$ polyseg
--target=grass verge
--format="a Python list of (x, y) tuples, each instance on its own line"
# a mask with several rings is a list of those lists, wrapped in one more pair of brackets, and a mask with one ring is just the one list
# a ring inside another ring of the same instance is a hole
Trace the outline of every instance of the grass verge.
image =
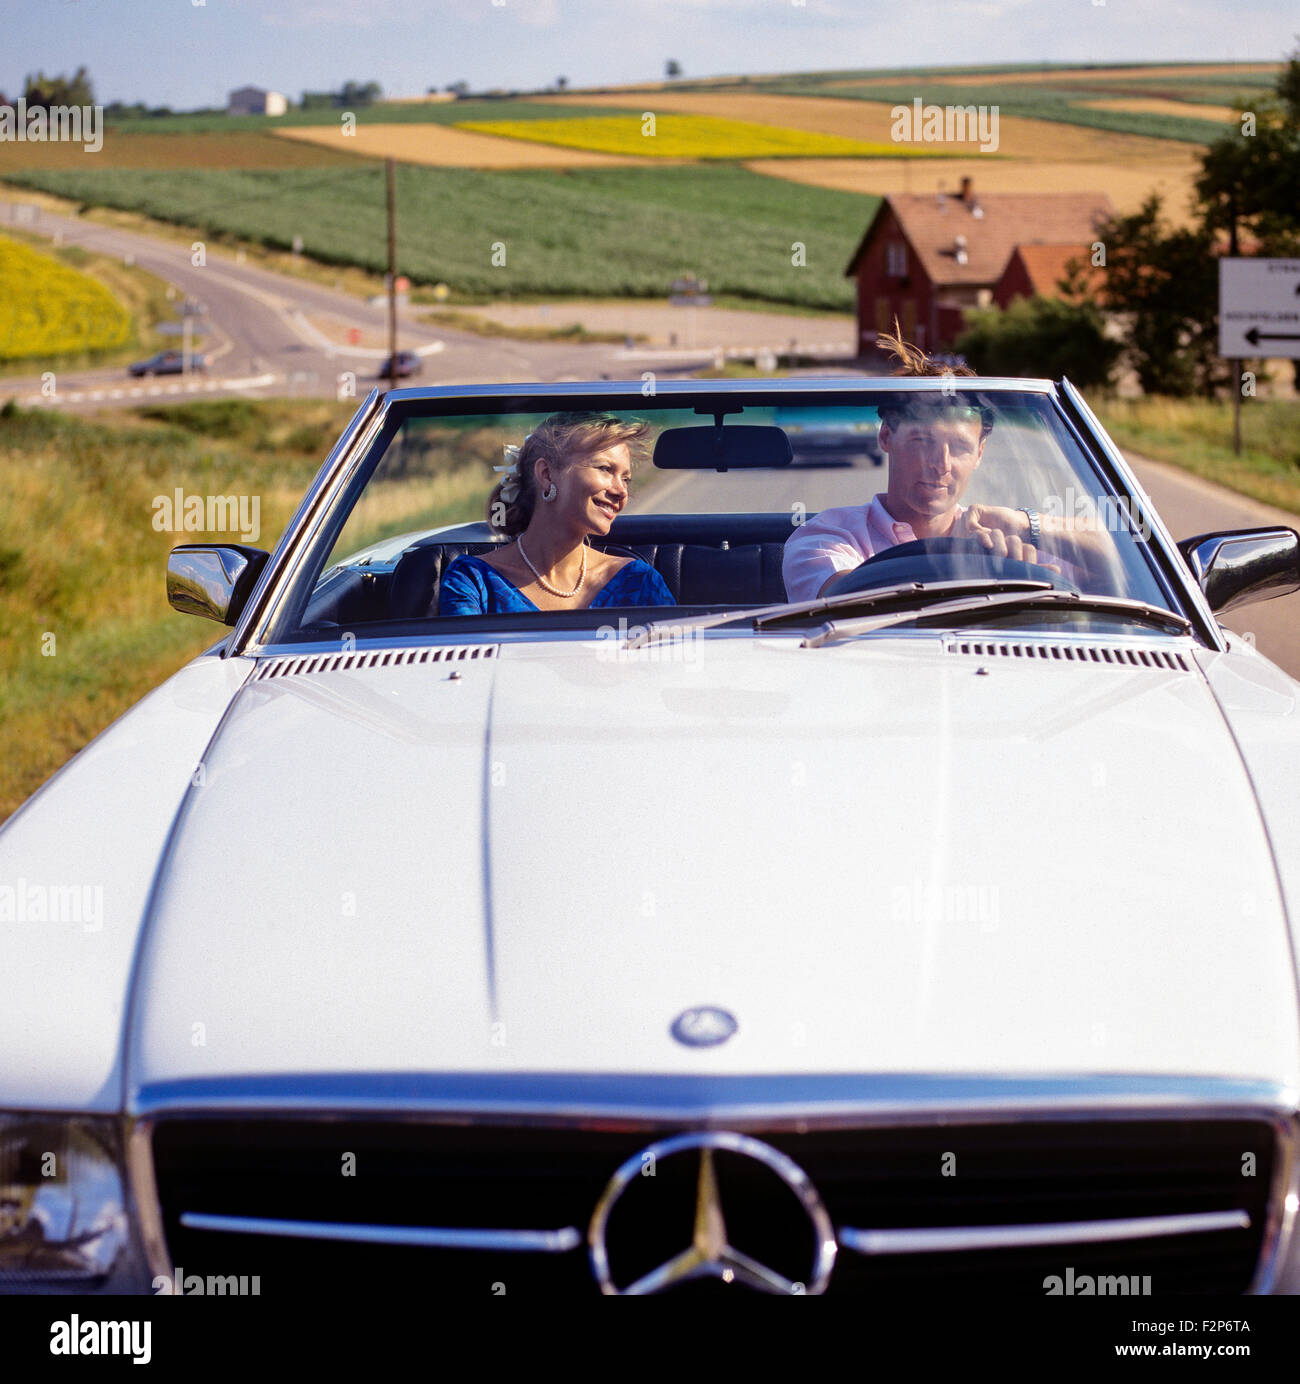
[(1300, 430), (1297, 426), (1297, 400), (1247, 400), (1242, 405), (1242, 454), (1235, 455), (1232, 445), (1232, 402), (1145, 397), (1104, 401), (1092, 405), (1106, 429), (1121, 447), (1130, 448), (1155, 460), (1169, 463), (1254, 499), (1300, 516)]
[(8, 816), (62, 763), (148, 691), (221, 636), (222, 627), (173, 612), (165, 600), (166, 553), (179, 541), (239, 541), (238, 536), (156, 530), (154, 500), (182, 487), (187, 494), (245, 494), (260, 500), (261, 531), (255, 545), (271, 548), (352, 408), (326, 401), (228, 401), (201, 402), (87, 419), (47, 410), (0, 409), (0, 481), (7, 496), (0, 512), (0, 712), (0, 820)]

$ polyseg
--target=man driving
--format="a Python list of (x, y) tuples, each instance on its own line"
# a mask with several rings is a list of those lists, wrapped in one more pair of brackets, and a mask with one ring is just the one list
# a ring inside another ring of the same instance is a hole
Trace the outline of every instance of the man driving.
[[(869, 504), (826, 509), (796, 530), (784, 545), (783, 576), (789, 600), (813, 599), (823, 593), (838, 574), (855, 568), (880, 551), (895, 545), (928, 538), (973, 538), (993, 555), (1039, 564), (1077, 584), (1087, 573), (1051, 551), (1055, 540), (1076, 554), (1092, 545), (1074, 524), (1030, 510), (986, 505), (963, 507), (959, 502), (980, 463), (994, 420), (992, 408), (954, 390), (938, 394), (919, 394), (880, 406), (879, 446), (890, 457), (887, 491), (875, 495)], [(921, 350), (884, 333), (879, 339), (901, 358), (903, 375), (975, 375), (969, 367), (945, 368), (931, 363)]]

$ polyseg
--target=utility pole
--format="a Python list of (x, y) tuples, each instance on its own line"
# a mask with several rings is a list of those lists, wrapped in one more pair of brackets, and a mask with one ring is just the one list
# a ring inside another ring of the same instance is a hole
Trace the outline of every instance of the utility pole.
[(395, 160), (389, 156), (386, 160), (387, 216), (388, 248), (388, 277), (389, 373), (390, 387), (396, 387), (398, 379), (396, 283), (397, 272), (396, 265), (395, 172)]

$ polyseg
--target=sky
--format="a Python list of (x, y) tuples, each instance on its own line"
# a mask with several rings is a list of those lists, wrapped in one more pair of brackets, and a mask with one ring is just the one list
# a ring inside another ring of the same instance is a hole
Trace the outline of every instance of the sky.
[(245, 85), (264, 86), (297, 100), (303, 90), (332, 90), (348, 80), (379, 81), (386, 95), (411, 96), (464, 79), (475, 89), (543, 87), (562, 75), (574, 86), (658, 80), (670, 58), (689, 76), (884, 67), (1055, 61), (1077, 62), (1279, 60), (1297, 46), (1300, 17), (1295, 0), (1253, 0), (1244, 11), (1219, 0), (845, 0), (0, 0), (0, 91), (16, 96), (28, 72), (70, 73), (83, 63), (90, 72), (97, 102), (136, 101), (182, 109), (225, 105), (228, 90)]

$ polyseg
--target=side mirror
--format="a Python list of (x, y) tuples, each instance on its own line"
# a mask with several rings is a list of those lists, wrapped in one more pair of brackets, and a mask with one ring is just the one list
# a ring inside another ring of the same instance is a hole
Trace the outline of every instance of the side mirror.
[(1300, 590), (1300, 534), (1287, 527), (1268, 527), (1201, 534), (1179, 541), (1177, 545), (1215, 614)]
[(269, 557), (268, 551), (245, 546), (193, 544), (176, 546), (169, 554), (166, 580), (168, 602), (179, 612), (199, 615), (227, 625), (236, 623)]

